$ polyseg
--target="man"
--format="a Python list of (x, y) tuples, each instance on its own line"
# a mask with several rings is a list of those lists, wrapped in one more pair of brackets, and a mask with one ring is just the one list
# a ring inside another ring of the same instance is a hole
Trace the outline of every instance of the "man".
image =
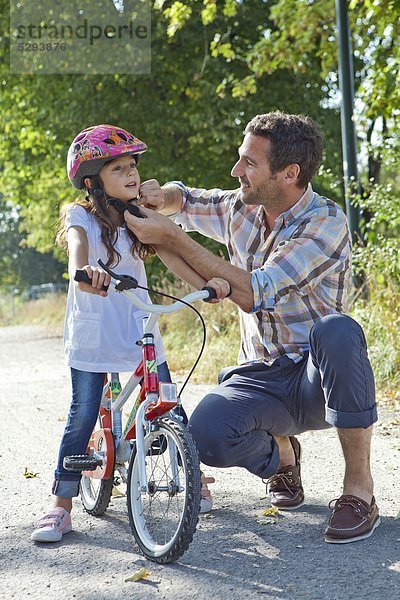
[[(282, 510), (292, 510), (302, 506), (304, 495), (300, 473), (301, 447), (294, 435), (309, 430), (336, 427), (346, 463), (342, 495), (335, 502), (325, 535), (327, 543), (346, 543), (369, 537), (380, 522), (378, 509), (373, 496), (373, 482), (370, 469), (370, 448), (372, 425), (377, 419), (373, 378), (363, 333), (359, 325), (346, 314), (351, 248), (345, 215), (335, 203), (313, 192), (310, 183), (322, 160), (322, 137), (315, 123), (308, 117), (275, 112), (257, 116), (247, 125), (237, 161), (230, 173), (239, 180), (240, 189), (232, 191), (190, 189), (180, 183), (166, 185), (162, 190), (154, 180), (144, 184), (142, 192), (145, 220), (126, 215), (128, 224), (142, 242), (172, 246), (205, 280), (220, 276), (230, 283), (232, 301), (238, 305), (241, 329), (241, 344), (238, 367), (222, 370), (217, 387), (207, 394), (192, 415), (189, 425), (203, 463), (217, 467), (242, 466), (267, 481), (267, 488), (272, 504)], [(171, 216), (186, 230), (195, 230), (226, 244), (230, 257), (229, 263), (207, 251), (194, 241), (179, 227), (160, 213)]]

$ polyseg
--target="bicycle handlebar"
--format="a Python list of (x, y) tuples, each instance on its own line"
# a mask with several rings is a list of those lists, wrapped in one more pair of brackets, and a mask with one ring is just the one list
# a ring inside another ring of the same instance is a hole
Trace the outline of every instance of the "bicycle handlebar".
[[(216, 292), (213, 288), (205, 286), (202, 290), (190, 293), (181, 299), (182, 301), (177, 301), (170, 305), (166, 305), (150, 304), (142, 301), (137, 295), (132, 293), (132, 290), (137, 288), (146, 289), (139, 285), (137, 280), (133, 277), (128, 275), (120, 275), (111, 270), (99, 258), (98, 263), (111, 277), (111, 281), (116, 291), (124, 292), (132, 303), (138, 308), (150, 313), (160, 314), (164, 314), (176, 312), (182, 308), (182, 302), (189, 304), (195, 301), (200, 300), (208, 301), (216, 297)], [(74, 281), (91, 284), (92, 281), (84, 270), (76, 270), (74, 277)], [(107, 291), (109, 286), (104, 286), (100, 289)]]

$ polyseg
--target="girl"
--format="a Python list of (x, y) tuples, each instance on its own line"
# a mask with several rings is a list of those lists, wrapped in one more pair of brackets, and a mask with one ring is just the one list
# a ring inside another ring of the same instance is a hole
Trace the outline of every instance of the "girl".
[[(118, 266), (118, 271), (134, 276), (142, 286), (147, 286), (143, 260), (156, 252), (154, 248), (143, 245), (124, 224), (123, 216), (110, 203), (111, 197), (126, 203), (139, 197), (140, 181), (137, 165), (141, 154), (147, 150), (146, 144), (125, 130), (111, 125), (100, 125), (83, 130), (74, 140), (68, 152), (67, 166), (68, 176), (73, 186), (79, 190), (86, 190), (87, 195), (61, 211), (63, 224), (57, 240), (68, 247), (70, 283), (67, 300), (64, 334), (64, 345), (67, 362), (71, 369), (72, 389), (72, 402), (67, 423), (61, 443), (52, 491), (55, 496), (55, 507), (40, 519), (30, 539), (42, 542), (56, 542), (72, 529), (71, 520), (72, 498), (79, 494), (80, 472), (66, 471), (63, 466), (64, 456), (84, 454), (98, 415), (105, 373), (129, 371), (141, 360), (140, 349), (134, 342), (141, 338), (143, 314), (132, 306), (123, 294), (113, 294), (112, 299), (105, 301), (106, 292), (100, 288), (110, 283), (110, 276), (97, 266), (97, 259), (101, 258), (108, 266)], [(168, 267), (196, 288), (203, 287), (207, 283), (180, 258), (162, 249), (157, 250)], [(161, 381), (171, 381), (158, 328), (154, 332), (158, 361), (158, 373)], [(216, 289), (218, 299), (228, 293), (225, 280), (212, 280), (208, 284)], [(74, 283), (75, 269), (84, 269), (92, 281), (91, 285), (84, 283)], [(146, 291), (137, 289), (144, 302), (151, 302)], [(204, 484), (204, 501), (210, 505), (209, 493)]]

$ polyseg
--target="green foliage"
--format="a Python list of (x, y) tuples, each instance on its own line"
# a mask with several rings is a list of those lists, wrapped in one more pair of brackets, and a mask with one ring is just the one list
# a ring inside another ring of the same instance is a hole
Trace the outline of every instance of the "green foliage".
[(190, 7), (179, 1), (174, 1), (172, 5), (164, 10), (164, 14), (169, 21), (167, 29), (167, 34), (169, 37), (173, 37), (177, 31), (181, 29), (185, 23), (190, 17), (192, 13), (192, 9)]
[[(327, 157), (325, 166), (336, 173), (342, 158), (332, 126), (339, 126), (329, 119), (331, 111), (325, 110), (325, 118), (320, 119), (316, 107), (319, 102), (325, 109), (340, 108), (340, 97), (338, 87), (338, 48), (336, 4), (331, 0), (277, 0), (266, 3), (258, 0), (245, 0), (236, 3), (234, 19), (221, 19), (225, 6), (223, 2), (215, 2), (214, 23), (216, 30), (210, 44), (211, 55), (226, 62), (217, 91), (221, 98), (228, 93), (239, 100), (258, 94), (264, 81), (281, 74), (285, 82), (305, 75), (308, 79), (307, 92), (313, 103), (311, 111), (306, 101), (298, 110), (315, 117), (320, 121), (326, 136)], [(400, 100), (400, 6), (399, 0), (366, 1), (360, 2), (355, 0), (349, 3), (349, 15), (355, 70), (356, 127), (366, 160), (361, 163), (362, 178), (368, 181), (372, 177), (378, 182), (389, 151), (399, 156), (400, 145), (398, 131)], [(259, 11), (251, 34), (242, 30), (242, 25), (249, 17), (249, 10)], [(281, 99), (287, 97), (285, 86), (281, 91)], [(192, 0), (188, 0), (185, 4), (192, 7)]]
[[(234, 97), (222, 92), (218, 96), (216, 90), (226, 69), (227, 56), (211, 56), (209, 47), (220, 31), (230, 31), (236, 54), (243, 57), (247, 49), (256, 43), (259, 33), (257, 25), (267, 23), (268, 12), (263, 2), (244, 2), (242, 6), (229, 0), (223, 2), (154, 2), (152, 17), (152, 76), (116, 75), (11, 75), (8, 70), (7, 35), (4, 36), (0, 52), (0, 107), (4, 123), (0, 135), (0, 188), (8, 200), (21, 207), (20, 218), (27, 245), (42, 252), (60, 254), (54, 245), (54, 236), (60, 204), (74, 199), (75, 193), (65, 175), (65, 159), (68, 147), (77, 132), (92, 124), (111, 121), (131, 130), (148, 143), (149, 150), (143, 158), (140, 168), (142, 179), (155, 178), (162, 182), (173, 179), (181, 179), (190, 185), (231, 188), (238, 182), (230, 177), (230, 170), (235, 161), (245, 124), (254, 114), (278, 108), (291, 112), (306, 111), (322, 123), (330, 147), (325, 166), (333, 175), (327, 179), (324, 173), (317, 182), (318, 190), (329, 193), (332, 182), (340, 179), (340, 162), (339, 123), (337, 113), (321, 106), (324, 93), (318, 82), (319, 72), (311, 70), (307, 73), (278, 72), (259, 79), (255, 95)], [(240, 79), (246, 75), (247, 66), (244, 60), (233, 60), (231, 66), (231, 76)], [(1, 0), (3, 31), (7, 31), (8, 4)], [(175, 32), (172, 38), (168, 29), (173, 23)], [(202, 25), (206, 14), (208, 25)]]
[[(237, 21), (221, 20), (221, 14), (227, 16), (226, 3), (206, 0), (204, 4), (213, 8), (208, 11), (208, 22), (219, 22), (220, 26), (211, 43), (211, 48), (214, 56), (221, 55), (230, 60), (234, 57), (247, 65), (248, 73), (241, 78), (227, 79), (231, 86), (239, 86), (250, 76), (255, 86), (265, 73), (271, 74), (279, 70), (288, 70), (296, 73), (312, 71), (313, 65), (318, 64), (321, 76), (326, 82), (326, 92), (337, 93), (337, 77), (332, 77), (337, 71), (338, 56), (337, 45), (336, 7), (332, 0), (277, 0), (266, 4), (255, 0), (246, 0), (235, 4), (233, 15)], [(398, 0), (368, 1), (359, 2), (355, 0), (349, 3), (349, 13), (354, 52), (356, 60), (358, 94), (366, 101), (367, 117), (374, 118), (378, 115), (388, 118), (393, 117), (393, 108), (398, 107), (400, 98), (399, 77), (400, 70), (399, 19), (400, 4)], [(240, 28), (250, 8), (257, 10), (260, 6), (264, 6), (255, 28), (258, 37), (249, 40), (235, 29), (236, 22)], [(188, 8), (193, 5), (193, 0), (181, 3)]]
[(374, 279), (378, 285), (383, 285), (389, 281), (400, 289), (400, 194), (394, 189), (392, 184), (373, 185), (370, 190), (366, 191), (363, 197), (358, 203), (363, 212), (368, 214), (368, 219), (363, 225), (363, 231), (367, 243), (359, 244), (355, 247), (354, 262), (357, 273), (364, 273), (368, 277)]
[(60, 282), (65, 269), (63, 264), (57, 261), (51, 253), (41, 254), (33, 248), (26, 248), (23, 243), (24, 236), (19, 230), (19, 210), (9, 202), (4, 201), (4, 197), (0, 195), (0, 286), (23, 287), (39, 283)]
[[(308, 114), (319, 122), (325, 135), (325, 159), (314, 185), (319, 192), (341, 202), (342, 185), (336, 14), (334, 0), (179, 0), (154, 0), (152, 6), (152, 74), (148, 76), (124, 75), (70, 75), (44, 76), (14, 75), (9, 73), (8, 32), (9, 2), (0, 0), (0, 107), (3, 121), (0, 133), (0, 188), (5, 198), (0, 201), (1, 226), (0, 230), (1, 282), (55, 281), (64, 268), (37, 251), (60, 255), (53, 242), (60, 204), (76, 196), (65, 175), (65, 157), (70, 143), (78, 131), (92, 124), (111, 121), (131, 130), (150, 146), (140, 165), (142, 179), (157, 177), (161, 182), (179, 178), (189, 185), (230, 188), (237, 184), (230, 176), (245, 125), (254, 114), (275, 110)], [(360, 163), (365, 192), (360, 203), (367, 218), (363, 228), (368, 244), (355, 248), (355, 268), (366, 276), (367, 300), (360, 295), (353, 311), (364, 323), (379, 381), (396, 381), (399, 364), (397, 331), (399, 326), (398, 297), (400, 289), (399, 233), (400, 198), (398, 121), (400, 112), (400, 81), (399, 0), (350, 0), (349, 11), (354, 53), (357, 133), (363, 145)], [(220, 322), (211, 321), (211, 343), (206, 371), (236, 361), (237, 317), (229, 307)], [(165, 332), (169, 349), (179, 348), (180, 358), (186, 340), (198, 335), (195, 322), (180, 327), (180, 318)], [(150, 284), (159, 285), (167, 275), (156, 257), (147, 264)], [(225, 250), (211, 240), (201, 240), (211, 251), (224, 254)], [(210, 316), (221, 310), (210, 306)]]
[(399, 294), (400, 293), (400, 196), (392, 184), (373, 185), (359, 201), (359, 205), (370, 217), (364, 224), (364, 231), (367, 242), (356, 244), (353, 262), (356, 274), (360, 275), (364, 282), (359, 292), (353, 311), (355, 318), (361, 322), (364, 328), (368, 342), (370, 356), (377, 382), (380, 388), (384, 387), (394, 391), (400, 382), (400, 348), (399, 344), (400, 314)]
[(400, 353), (399, 336), (400, 322), (399, 283), (391, 280), (386, 277), (375, 267), (371, 264), (368, 273), (363, 272), (366, 277), (363, 289), (365, 293), (358, 298), (352, 311), (352, 315), (363, 327), (368, 345), (368, 350), (378, 389), (398, 394), (400, 379)]
[[(239, 350), (240, 336), (239, 332), (237, 308), (228, 300), (218, 304), (211, 304), (199, 303), (196, 307), (200, 312), (205, 320), (207, 332), (207, 339), (205, 349), (200, 362), (193, 376), (193, 382), (203, 382), (216, 383), (218, 374), (223, 366), (237, 364), (237, 358)], [(183, 376), (189, 372), (191, 365), (195, 362), (201, 347), (203, 336), (202, 329), (199, 319), (193, 311), (189, 309), (174, 314), (162, 317), (160, 321), (160, 328), (170, 368), (176, 373)], [(188, 287), (175, 280), (171, 283), (163, 281), (163, 289), (180, 298), (189, 291)]]

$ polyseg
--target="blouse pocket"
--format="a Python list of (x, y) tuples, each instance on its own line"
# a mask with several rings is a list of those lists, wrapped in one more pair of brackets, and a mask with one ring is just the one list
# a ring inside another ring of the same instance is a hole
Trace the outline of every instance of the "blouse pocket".
[(74, 348), (79, 349), (97, 349), (100, 345), (101, 323), (101, 315), (96, 313), (74, 312), (71, 341)]

